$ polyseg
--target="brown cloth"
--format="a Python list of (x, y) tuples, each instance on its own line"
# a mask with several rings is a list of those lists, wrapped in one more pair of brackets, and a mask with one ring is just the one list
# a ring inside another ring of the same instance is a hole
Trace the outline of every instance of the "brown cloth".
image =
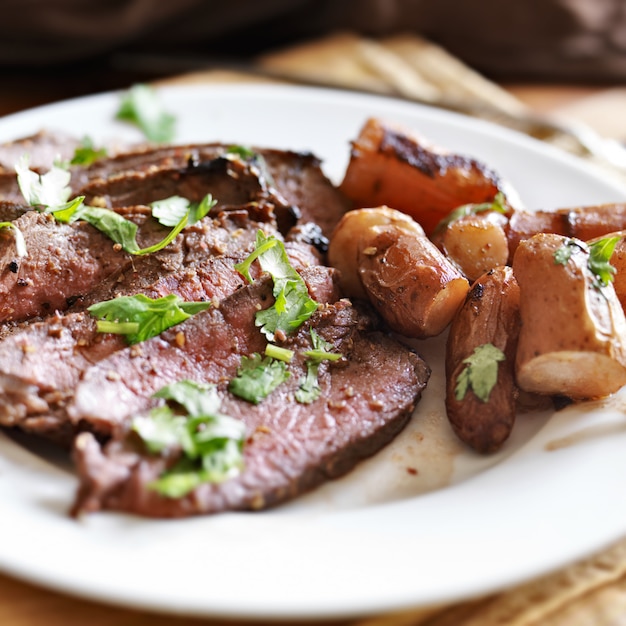
[(173, 3), (160, 0), (5, 0), (0, 8), (0, 64), (11, 67), (38, 66), (75, 61), (122, 50), (146, 50), (175, 55), (192, 50), (213, 57), (254, 54), (342, 29), (373, 37), (387, 36), (400, 32), (418, 33), (441, 45), (476, 69), (494, 78), (554, 78), (590, 80), (619, 80), (626, 77), (626, 4), (621, 0), (232, 0), (178, 0)]

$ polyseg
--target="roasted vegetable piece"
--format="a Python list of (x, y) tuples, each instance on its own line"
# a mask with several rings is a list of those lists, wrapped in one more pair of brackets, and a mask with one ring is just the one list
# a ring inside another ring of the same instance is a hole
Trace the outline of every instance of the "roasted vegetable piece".
[(357, 139), (353, 142), (350, 160), (340, 189), (353, 201), (355, 208), (387, 205), (410, 215), (422, 226), (427, 234), (431, 234), (439, 222), (453, 210), (463, 204), (487, 202), (493, 200), (497, 193), (503, 191), (504, 185), (495, 172), (474, 159), (443, 151), (429, 144), (406, 129), (390, 125), (372, 118), (365, 123)]
[(344, 215), (332, 233), (328, 248), (328, 260), (330, 265), (338, 269), (341, 274), (341, 285), (347, 296), (367, 299), (367, 294), (361, 282), (358, 269), (358, 261), (360, 250), (368, 245), (367, 241), (373, 237), (371, 227), (397, 224), (406, 230), (420, 236), (424, 233), (419, 225), (406, 214), (384, 207), (351, 210)]
[(444, 227), (438, 238), (440, 248), (444, 253), (460, 270), (470, 281), (476, 280), (482, 275), (490, 270), (507, 263), (509, 251), (505, 228), (507, 220), (505, 216), (498, 213), (491, 212), (483, 214), (463, 216)]
[(602, 286), (597, 274), (590, 267), (589, 247), (580, 240), (552, 234), (540, 233), (520, 243), (513, 261), (513, 269), (520, 288), (520, 305), (521, 327), (516, 362), (517, 384), (524, 390), (537, 393), (567, 396), (575, 400), (603, 397), (615, 392), (626, 383), (626, 320), (612, 283)]
[(511, 212), (506, 230), (509, 243), (509, 259), (512, 260), (520, 241), (527, 239), (538, 233), (550, 233), (573, 237), (586, 241), (606, 235), (615, 231), (626, 229), (626, 204), (613, 203), (609, 204), (558, 209), (554, 211), (541, 210), (534, 212), (515, 210)]
[[(384, 207), (351, 211), (345, 215), (336, 229), (329, 246), (329, 261), (345, 274), (348, 294), (357, 297), (364, 293), (393, 330), (409, 337), (423, 338), (437, 335), (449, 324), (454, 314), (462, 303), (469, 288), (469, 283), (426, 236), (420, 226), (401, 212)], [(350, 292), (353, 283), (357, 287)]]
[(448, 418), (455, 432), (461, 440), (480, 453), (491, 453), (497, 451), (509, 436), (514, 424), (517, 392), (514, 373), (515, 358), (519, 329), (519, 289), (510, 267), (498, 267), (480, 277), (472, 286), (463, 305), (453, 319), (446, 345), (446, 396), (445, 401)]

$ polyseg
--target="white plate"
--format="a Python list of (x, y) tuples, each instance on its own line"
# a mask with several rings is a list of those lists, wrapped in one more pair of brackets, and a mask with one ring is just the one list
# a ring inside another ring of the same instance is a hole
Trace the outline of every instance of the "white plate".
[[(0, 567), (10, 574), (63, 591), (104, 601), (167, 612), (270, 619), (341, 617), (453, 601), (492, 591), (550, 571), (605, 546), (626, 532), (626, 395), (620, 393), (606, 401), (568, 409), (556, 415), (520, 415), (512, 438), (498, 455), (482, 459), (460, 447), (443, 418), (441, 358), (442, 339), (417, 344), (435, 371), (411, 424), (390, 446), (349, 475), (286, 506), (262, 513), (221, 515), (177, 521), (155, 521), (117, 514), (96, 514), (77, 522), (66, 515), (77, 482), (69, 469), (48, 451), (43, 457), (0, 434)], [(408, 125), (443, 146), (484, 160), (512, 182), (528, 207), (557, 207), (626, 200), (622, 188), (587, 165), (556, 150), (500, 128), (452, 114), (382, 98), (322, 90), (271, 86), (219, 86), (167, 89), (161, 93), (164, 105), (179, 117), (177, 141), (215, 141), (309, 150), (322, 157), (327, 173), (338, 182), (348, 159), (349, 143), (369, 115)], [(97, 141), (113, 137), (140, 139), (135, 130), (113, 121), (118, 95), (106, 94), (35, 109), (0, 120), (0, 141), (20, 137), (44, 127), (91, 135)]]

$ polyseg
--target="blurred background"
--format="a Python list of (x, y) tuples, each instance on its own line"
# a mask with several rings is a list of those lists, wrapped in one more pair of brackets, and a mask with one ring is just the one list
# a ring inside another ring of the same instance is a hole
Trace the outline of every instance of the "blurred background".
[(0, 95), (1, 113), (66, 97), (126, 86), (131, 83), (219, 65), (242, 66), (257, 56), (337, 32), (350, 32), (374, 39), (407, 32), (420, 35), (441, 46), (479, 72), (499, 83), (551, 83), (615, 85), (626, 79), (626, 3), (621, 0), (234, 0), (179, 0), (170, 3), (159, 0), (3, 0), (0, 24)]

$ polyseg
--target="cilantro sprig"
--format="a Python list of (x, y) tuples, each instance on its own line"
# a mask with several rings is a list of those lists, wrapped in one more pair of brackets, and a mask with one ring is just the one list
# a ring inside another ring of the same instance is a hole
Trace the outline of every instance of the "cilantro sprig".
[(152, 409), (148, 415), (138, 416), (132, 420), (132, 429), (142, 440), (149, 452), (157, 454), (179, 448), (183, 454), (175, 465), (150, 484), (150, 488), (168, 498), (181, 498), (203, 483), (217, 483), (237, 476), (244, 468), (243, 451), (245, 436), (245, 426), (242, 422), (220, 412), (220, 400), (214, 385), (203, 384), (188, 380), (183, 380), (161, 388), (153, 397), (165, 399), (166, 404)]
[(476, 396), (484, 403), (488, 402), (492, 389), (496, 386), (498, 375), (498, 362), (506, 360), (503, 352), (491, 343), (487, 343), (476, 347), (471, 355), (462, 361), (466, 366), (458, 376), (455, 388), (455, 397), (458, 402), (463, 400), (467, 392), (471, 389)]
[(434, 234), (440, 233), (448, 226), (460, 218), (470, 215), (475, 215), (484, 212), (494, 212), (506, 214), (507, 208), (505, 196), (502, 192), (498, 192), (494, 197), (493, 201), (482, 203), (473, 203), (462, 205), (453, 210), (443, 219), (438, 223), (434, 230)]
[(269, 341), (274, 341), (277, 334), (289, 334), (307, 320), (317, 310), (318, 304), (309, 295), (307, 286), (302, 278), (290, 263), (283, 243), (274, 236), (267, 236), (261, 231), (257, 232), (255, 250), (241, 263), (234, 267), (251, 283), (250, 268), (253, 262), (258, 259), (262, 270), (270, 274), (273, 281), (273, 294), (275, 298), (274, 304), (267, 309), (258, 311), (255, 316), (255, 322)]
[(143, 84), (136, 84), (122, 94), (116, 118), (129, 123), (139, 128), (148, 140), (158, 143), (171, 142), (174, 138), (176, 120), (175, 116), (165, 111), (162, 106), (155, 89)]
[(321, 388), (319, 384), (319, 366), (324, 361), (334, 361), (338, 360), (343, 356), (340, 353), (330, 352), (333, 347), (331, 343), (327, 342), (311, 327), (310, 332), (312, 341), (313, 349), (305, 352), (307, 371), (306, 375), (299, 381), (299, 386), (295, 394), (296, 400), (303, 404), (309, 404), (315, 401), (321, 395)]
[(69, 200), (72, 191), (69, 185), (71, 175), (67, 169), (56, 163), (46, 174), (39, 174), (29, 168), (29, 155), (23, 155), (15, 165), (20, 190), (28, 204), (44, 212), (51, 213), (58, 222), (68, 223), (83, 220), (89, 223), (130, 254), (140, 256), (154, 253), (168, 246), (185, 227), (193, 224), (207, 215), (216, 202), (209, 193), (198, 203), (176, 196), (151, 203), (152, 215), (162, 224), (173, 228), (161, 240), (150, 246), (141, 249), (137, 242), (137, 225), (114, 211), (109, 209), (85, 205), (83, 195)]
[(172, 294), (159, 298), (153, 299), (141, 294), (131, 296), (124, 296), (92, 305), (87, 309), (91, 315), (98, 319), (97, 326), (98, 332), (125, 335), (126, 341), (131, 345), (144, 341), (158, 335), (167, 329), (184, 321), (199, 312), (205, 310), (212, 305), (208, 302), (185, 302), (179, 296)]
[(282, 383), (291, 377), (286, 364), (283, 360), (255, 353), (248, 357), (243, 356), (236, 376), (230, 381), (228, 389), (233, 394), (254, 404), (258, 404), (264, 399)]
[(107, 150), (104, 148), (95, 149), (92, 138), (85, 136), (76, 148), (70, 161), (70, 165), (89, 166), (97, 160), (107, 156)]
[(616, 271), (615, 267), (610, 264), (610, 260), (617, 244), (620, 239), (619, 235), (600, 239), (586, 246), (581, 242), (575, 239), (568, 239), (554, 252), (553, 256), (555, 264), (566, 265), (574, 252), (583, 252), (588, 251), (587, 267), (594, 276), (594, 280), (592, 284), (597, 290), (607, 286), (614, 278)]

